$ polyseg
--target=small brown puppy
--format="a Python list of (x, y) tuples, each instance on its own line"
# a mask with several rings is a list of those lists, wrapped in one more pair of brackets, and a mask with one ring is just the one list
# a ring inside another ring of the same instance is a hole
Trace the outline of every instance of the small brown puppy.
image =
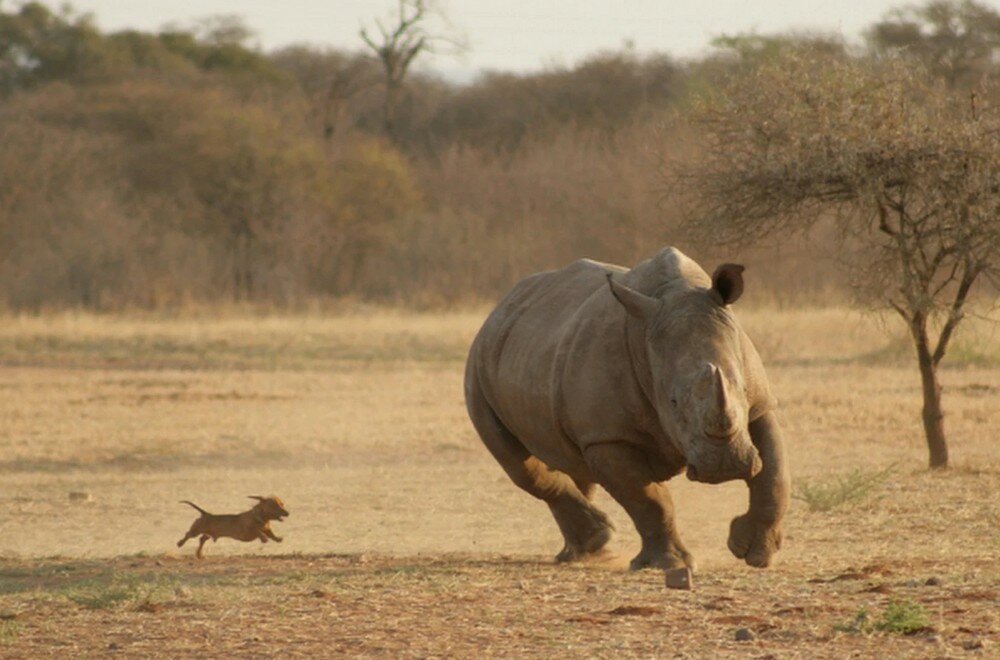
[(196, 555), (199, 559), (203, 557), (203, 546), (210, 537), (215, 542), (219, 537), (227, 537), (246, 542), (258, 540), (265, 544), (269, 538), (279, 543), (283, 540), (274, 534), (270, 527), (270, 520), (280, 521), (289, 514), (280, 498), (273, 496), (265, 498), (260, 496), (248, 496), (259, 501), (249, 510), (239, 514), (211, 514), (190, 501), (180, 501), (193, 507), (203, 515), (195, 520), (187, 534), (176, 544), (179, 548), (189, 539), (201, 535), (200, 542)]

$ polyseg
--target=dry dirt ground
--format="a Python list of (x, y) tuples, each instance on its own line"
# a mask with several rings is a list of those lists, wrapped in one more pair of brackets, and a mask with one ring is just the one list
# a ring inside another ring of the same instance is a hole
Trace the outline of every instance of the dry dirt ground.
[[(701, 564), (693, 592), (666, 590), (659, 571), (630, 573), (622, 567), (637, 548), (635, 533), (622, 511), (602, 493), (599, 501), (618, 526), (612, 558), (580, 567), (551, 564), (561, 540), (545, 506), (514, 488), (479, 444), (465, 415), (460, 391), (463, 353), (484, 312), (420, 315), (368, 309), (340, 316), (198, 318), (172, 319), (71, 316), (0, 319), (0, 657), (149, 656), (566, 656), (979, 657), (1000, 654), (1000, 350), (993, 326), (983, 321), (966, 329), (944, 375), (946, 418), (955, 468), (945, 473), (927, 473), (919, 420), (919, 385), (903, 338), (843, 309), (780, 311), (742, 310), (741, 317), (764, 356), (781, 404), (793, 475), (801, 484), (823, 486), (860, 474), (869, 492), (823, 513), (796, 499), (786, 524), (786, 545), (772, 568), (762, 571), (742, 566), (724, 548), (728, 521), (746, 508), (746, 486), (672, 482), (682, 536)], [(174, 546), (196, 515), (181, 498), (216, 512), (240, 511), (251, 504), (244, 496), (274, 492), (284, 499), (292, 515), (275, 527), (284, 544), (251, 545), (220, 539), (201, 562)], [(884, 630), (906, 611), (921, 615), (912, 635)], [(754, 639), (736, 641), (740, 628)]]

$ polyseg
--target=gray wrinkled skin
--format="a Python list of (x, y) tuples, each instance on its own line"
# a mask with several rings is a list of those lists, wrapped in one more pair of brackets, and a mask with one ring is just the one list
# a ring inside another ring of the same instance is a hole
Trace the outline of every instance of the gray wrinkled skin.
[(566, 541), (556, 560), (571, 561), (600, 551), (612, 535), (608, 518), (589, 501), (595, 484), (600, 484), (628, 511), (644, 544), (631, 566), (693, 567), (693, 561), (674, 528), (673, 504), (664, 482), (687, 468), (687, 477), (712, 484), (742, 478), (750, 487), (750, 510), (733, 521), (728, 545), (734, 554), (755, 566), (767, 566), (781, 542), (781, 520), (788, 504), (788, 480), (774, 405), (760, 358), (729, 307), (743, 291), (742, 267), (726, 263), (711, 277), (677, 249), (667, 248), (630, 270), (586, 260), (524, 279), (504, 298), (483, 325), (472, 346), (467, 364), (465, 390), (469, 414), (482, 440), (516, 484), (548, 504)]

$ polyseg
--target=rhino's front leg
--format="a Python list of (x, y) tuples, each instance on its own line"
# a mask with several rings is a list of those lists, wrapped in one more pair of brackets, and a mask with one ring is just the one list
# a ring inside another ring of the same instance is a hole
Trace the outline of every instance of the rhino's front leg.
[(695, 569), (694, 560), (682, 543), (675, 528), (673, 503), (666, 485), (657, 482), (650, 467), (648, 457), (639, 449), (626, 443), (612, 442), (591, 445), (584, 450), (584, 458), (599, 482), (626, 511), (634, 523), (642, 542), (642, 550), (629, 564), (632, 570), (654, 567), (669, 569), (687, 567)]
[(769, 412), (749, 425), (749, 429), (753, 443), (757, 448), (763, 463), (763, 468), (759, 474), (749, 481), (750, 503), (748, 512), (733, 519), (727, 544), (733, 554), (751, 566), (764, 567), (768, 566), (774, 553), (781, 547), (782, 537), (781, 522), (788, 507), (790, 483), (779, 425), (773, 412)]

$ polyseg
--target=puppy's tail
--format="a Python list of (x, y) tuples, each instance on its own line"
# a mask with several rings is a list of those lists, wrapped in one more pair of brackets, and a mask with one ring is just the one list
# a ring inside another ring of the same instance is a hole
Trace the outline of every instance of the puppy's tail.
[(189, 505), (201, 513), (205, 515), (211, 515), (211, 514), (192, 502), (184, 500), (179, 503), (184, 503)]

